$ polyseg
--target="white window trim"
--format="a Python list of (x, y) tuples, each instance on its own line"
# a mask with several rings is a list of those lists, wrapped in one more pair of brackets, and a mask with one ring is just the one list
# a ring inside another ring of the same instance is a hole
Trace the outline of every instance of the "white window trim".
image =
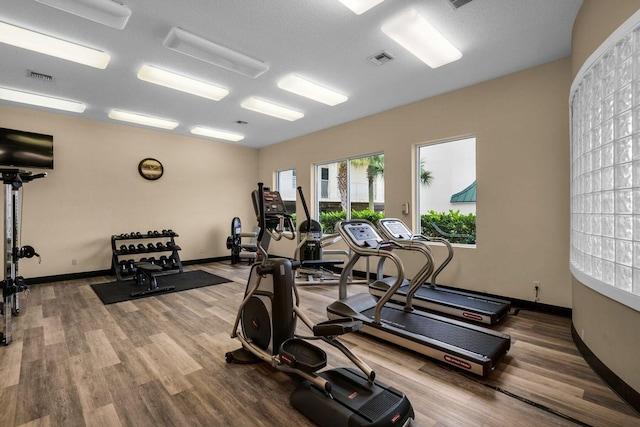
[[(420, 176), (421, 172), (420, 157), (420, 149), (429, 146), (448, 143), (473, 138), (476, 140), (476, 180), (477, 178), (477, 134), (468, 134), (455, 137), (439, 140), (424, 142), (414, 145), (415, 152), (415, 178), (414, 176), (415, 193), (413, 198), (415, 207), (415, 217), (413, 226), (415, 231), (419, 234), (422, 234), (422, 228), (420, 208), (421, 207), (420, 192)], [(476, 213), (476, 243), (471, 244), (451, 243), (452, 247), (463, 249), (477, 249), (477, 211)]]

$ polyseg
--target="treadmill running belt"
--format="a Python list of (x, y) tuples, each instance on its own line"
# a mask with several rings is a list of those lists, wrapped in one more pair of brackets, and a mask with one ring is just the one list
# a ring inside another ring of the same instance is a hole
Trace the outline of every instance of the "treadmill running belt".
[[(389, 323), (392, 325), (403, 325), (402, 329), (478, 354), (485, 356), (492, 360), (498, 355), (493, 353), (501, 352), (503, 347), (502, 343), (504, 339), (500, 337), (484, 333), (471, 329), (429, 317), (414, 315), (408, 315), (404, 311), (384, 306), (381, 312), (381, 319), (382, 323)], [(368, 318), (373, 319), (375, 308), (372, 308), (360, 313)]]
[[(481, 299), (440, 290), (436, 290), (426, 287), (420, 287), (415, 295), (444, 304), (458, 306), (485, 312), (490, 312), (492, 313), (498, 311), (503, 306), (507, 307), (505, 304), (493, 302)], [(406, 289), (404, 289), (405, 294), (406, 296)]]

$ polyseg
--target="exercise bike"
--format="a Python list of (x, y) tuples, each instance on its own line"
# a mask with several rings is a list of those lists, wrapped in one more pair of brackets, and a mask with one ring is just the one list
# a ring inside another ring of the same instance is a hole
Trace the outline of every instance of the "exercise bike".
[[(242, 227), (240, 218), (234, 217), (231, 223), (231, 235), (227, 237), (226, 244), (227, 249), (231, 250), (231, 265), (235, 265), (245, 259), (249, 260), (249, 265), (256, 260), (256, 256), (257, 254), (254, 240), (257, 236), (257, 231), (249, 232), (242, 232)], [(250, 238), (251, 242), (243, 242), (242, 238)]]
[[(278, 192), (266, 189), (259, 182), (257, 191), (253, 190), (252, 197), (260, 227), (257, 243), (257, 248), (262, 260), (252, 266), (244, 298), (238, 310), (231, 336), (238, 339), (242, 345), (239, 349), (226, 353), (225, 358), (228, 363), (253, 363), (266, 362), (276, 369), (301, 377), (303, 380), (290, 396), (290, 403), (305, 416), (320, 426), (407, 426), (414, 417), (413, 408), (404, 394), (375, 380), (375, 372), (362, 360), (339, 341), (336, 336), (361, 329), (362, 322), (347, 318), (338, 318), (315, 324), (300, 308), (300, 301), (294, 278), (299, 263), (285, 258), (269, 258), (261, 243), (266, 232), (275, 240), (295, 238), (295, 227)], [(321, 371), (327, 365), (327, 354), (309, 340), (321, 341), (340, 350), (359, 369), (339, 368)], [(313, 335), (303, 337), (296, 334), (296, 325), (299, 318), (308, 328)]]

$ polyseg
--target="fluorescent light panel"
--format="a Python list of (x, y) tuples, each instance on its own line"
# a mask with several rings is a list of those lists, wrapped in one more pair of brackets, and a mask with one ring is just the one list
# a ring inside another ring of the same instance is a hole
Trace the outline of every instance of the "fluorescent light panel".
[(462, 53), (454, 46), (423, 17), (415, 10), (412, 9), (395, 16), (384, 24), (381, 29), (388, 36), (432, 68), (436, 68), (462, 58)]
[(111, 119), (133, 123), (170, 130), (174, 129), (180, 124), (176, 121), (158, 118), (120, 110), (112, 109), (108, 115)]
[(0, 87), (0, 99), (15, 102), (49, 108), (78, 113), (82, 113), (86, 110), (86, 105), (80, 102), (61, 99), (7, 88)]
[(294, 110), (254, 97), (246, 98), (241, 104), (241, 107), (250, 110), (267, 115), (290, 121), (294, 121), (304, 117), (304, 113)]
[(101, 69), (105, 69), (109, 63), (110, 57), (107, 53), (35, 32), (2, 22), (0, 22), (0, 42), (44, 54)]
[(113, 28), (122, 30), (126, 25), (131, 14), (131, 10), (126, 6), (110, 0), (35, 0), (41, 3), (61, 10), (75, 15)]
[(152, 83), (213, 100), (218, 101), (228, 95), (229, 91), (223, 88), (171, 72), (149, 65), (143, 65), (136, 76), (140, 79)]
[(225, 131), (201, 126), (198, 126), (191, 129), (191, 133), (198, 135), (235, 142), (240, 141), (244, 139), (244, 135)]
[(293, 74), (292, 74), (285, 77), (278, 82), (278, 87), (293, 93), (303, 96), (330, 106), (334, 106), (348, 100), (348, 97), (339, 93), (329, 89)]
[(173, 27), (166, 38), (163, 43), (165, 47), (181, 53), (217, 66), (249, 77), (256, 78), (268, 70), (269, 66), (263, 62), (221, 45), (188, 32), (180, 28)]
[(339, 0), (341, 3), (351, 10), (356, 14), (359, 15), (374, 7), (384, 0)]

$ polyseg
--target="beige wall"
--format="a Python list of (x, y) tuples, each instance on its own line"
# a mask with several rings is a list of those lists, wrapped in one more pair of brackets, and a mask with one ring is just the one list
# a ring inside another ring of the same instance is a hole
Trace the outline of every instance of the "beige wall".
[[(637, 354), (640, 349), (640, 337), (636, 327), (640, 324), (640, 313), (600, 294), (585, 286), (574, 278), (573, 283), (573, 323), (576, 330), (590, 350), (610, 369), (634, 389), (640, 393), (640, 370), (638, 366)], [(605, 41), (607, 37), (640, 8), (640, 0), (585, 0), (574, 24), (572, 65), (573, 75), (578, 72), (588, 57)]]
[[(259, 150), (165, 133), (37, 111), (0, 106), (0, 126), (54, 134), (56, 165), (47, 178), (25, 185), (21, 243), (33, 245), (43, 257), (41, 265), (31, 259), (20, 262), (21, 275), (32, 277), (101, 270), (110, 267), (110, 234), (170, 227), (180, 233), (178, 243), (183, 247), (182, 258), (187, 260), (229, 255), (224, 245), (232, 216), (240, 216), (246, 227), (252, 227), (254, 220), (248, 195), (258, 179), (273, 185), (273, 174), (276, 169), (296, 168), (298, 181), (313, 206), (313, 163), (372, 153), (385, 152), (386, 216), (398, 217), (413, 225), (416, 216), (402, 217), (401, 204), (409, 200), (413, 207), (413, 158), (416, 144), (469, 135), (477, 136), (478, 240), (477, 248), (458, 248), (453, 263), (440, 278), (445, 284), (532, 301), (534, 280), (541, 283), (540, 302), (573, 308), (573, 322), (587, 345), (610, 368), (636, 389), (640, 391), (640, 372), (631, 357), (640, 349), (637, 333), (628, 325), (640, 325), (640, 314), (610, 300), (572, 280), (568, 267), (569, 229), (569, 170), (568, 97), (571, 78), (600, 43), (640, 6), (640, 0), (585, 0), (574, 27), (572, 57), (369, 117)], [(165, 175), (157, 182), (144, 181), (137, 173), (137, 164), (144, 157), (155, 157), (165, 165)], [(418, 259), (404, 256), (408, 275), (418, 269)], [(293, 255), (293, 246), (275, 244), (274, 251)]]
[[(114, 234), (170, 228), (180, 234), (176, 242), (182, 247), (181, 258), (185, 260), (229, 256), (224, 242), (230, 231), (230, 223), (233, 216), (238, 216), (249, 224), (254, 222), (249, 195), (257, 179), (257, 150), (201, 139), (178, 136), (167, 133), (49, 113), (0, 106), (0, 126), (54, 135), (54, 168), (46, 178), (26, 184), (23, 190), (22, 245), (30, 244), (43, 256), (41, 265), (35, 260), (21, 260), (20, 272), (25, 278), (102, 270), (111, 267), (110, 235)], [(138, 175), (138, 162), (147, 156), (161, 160), (166, 170), (158, 181), (148, 181)], [(72, 259), (78, 260), (76, 265), (72, 265)]]
[[(387, 217), (399, 217), (409, 224), (415, 223), (415, 213), (410, 217), (402, 217), (401, 204), (414, 200), (412, 188), (412, 167), (416, 144), (470, 135), (477, 136), (477, 248), (457, 248), (455, 259), (440, 277), (443, 283), (468, 289), (528, 300), (534, 299), (533, 280), (541, 283), (541, 303), (569, 307), (571, 303), (571, 282), (568, 268), (569, 192), (568, 95), (572, 62), (568, 58), (389, 111), (259, 150), (260, 178), (270, 183), (275, 169), (296, 168), (298, 181), (308, 198), (312, 199), (313, 163), (379, 152), (385, 153), (385, 213)], [(403, 255), (408, 276), (416, 271), (418, 259)], [(290, 246), (280, 250), (279, 254), (294, 253)]]

